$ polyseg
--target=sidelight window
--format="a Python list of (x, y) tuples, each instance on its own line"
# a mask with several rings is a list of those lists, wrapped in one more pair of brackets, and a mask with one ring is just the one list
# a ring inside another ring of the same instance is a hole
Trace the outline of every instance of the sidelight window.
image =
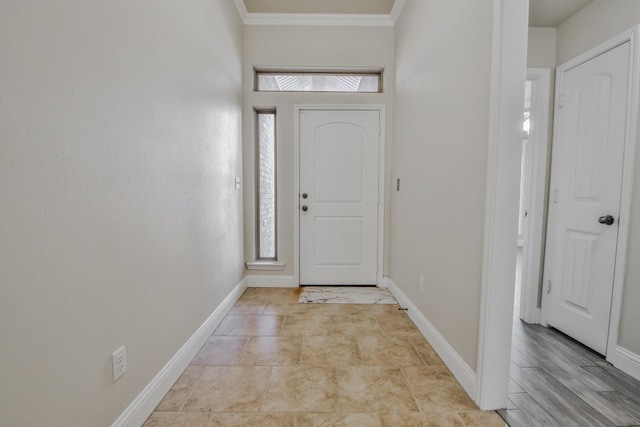
[(256, 145), (256, 167), (257, 211), (256, 216), (257, 222), (256, 226), (257, 236), (257, 260), (277, 260), (277, 248), (276, 239), (277, 233), (276, 208), (276, 110), (258, 110), (256, 114), (256, 126), (257, 132)]

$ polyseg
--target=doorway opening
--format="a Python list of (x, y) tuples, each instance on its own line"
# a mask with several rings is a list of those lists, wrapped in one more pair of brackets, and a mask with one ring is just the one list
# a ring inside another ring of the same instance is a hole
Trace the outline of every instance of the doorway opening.
[[(586, 83), (578, 87), (580, 96), (575, 96), (560, 74), (556, 104), (556, 119), (561, 111), (565, 116), (555, 122), (554, 166), (555, 172), (552, 182), (550, 202), (554, 207), (550, 209), (549, 236), (544, 286), (539, 275), (536, 284), (529, 283), (532, 271), (542, 266), (528, 264), (531, 239), (539, 236), (530, 233), (528, 205), (528, 157), (535, 146), (531, 139), (536, 124), (534, 104), (535, 83), (530, 87), (531, 103), (524, 108), (530, 107), (530, 115), (525, 115), (524, 121), (529, 120), (531, 126), (523, 155), (523, 175), (521, 205), (522, 236), (516, 269), (512, 343), (507, 408), (499, 411), (505, 420), (513, 425), (611, 425), (620, 426), (640, 424), (639, 404), (640, 382), (609, 363), (618, 364), (616, 352), (595, 351), (587, 347), (597, 348), (578, 336), (580, 342), (546, 325), (556, 325), (555, 320), (548, 316), (551, 288), (546, 285), (548, 277), (554, 280), (549, 268), (549, 262), (564, 266), (562, 258), (574, 248), (569, 245), (555, 247), (563, 230), (551, 215), (556, 203), (586, 199), (587, 192), (583, 191), (574, 196), (575, 187), (559, 187), (558, 170), (569, 175), (574, 186), (583, 170), (600, 170), (593, 164), (606, 156), (592, 157), (593, 163), (585, 162), (586, 156), (566, 155), (568, 143), (578, 141), (562, 132), (568, 123), (579, 122), (579, 130), (597, 124), (597, 115), (592, 114), (590, 122), (578, 121), (580, 113), (596, 111), (595, 106), (608, 106), (617, 104), (587, 97), (590, 87), (598, 78), (582, 78)], [(592, 58), (604, 59), (601, 52), (591, 56), (585, 55), (559, 67), (558, 73), (574, 70)], [(581, 144), (576, 151), (583, 154), (590, 147), (588, 139), (580, 138)], [(568, 305), (575, 293), (563, 292), (562, 303)], [(593, 216), (592, 221), (604, 228), (611, 225)], [(567, 159), (574, 162), (581, 161), (578, 166), (565, 165)], [(554, 286), (567, 278), (566, 274), (556, 279)], [(629, 120), (628, 114), (617, 114), (623, 119)], [(574, 227), (571, 231), (573, 237), (578, 234)], [(577, 105), (577, 100), (591, 100)], [(575, 272), (577, 264), (569, 262)], [(560, 188), (560, 196), (556, 196), (556, 188)], [(559, 151), (560, 144), (564, 144), (564, 151)], [(594, 262), (582, 262), (587, 267)], [(608, 95), (606, 91), (596, 93)], [(622, 46), (618, 41), (614, 46)]]
[(539, 323), (541, 308), (542, 270), (544, 253), (548, 184), (549, 144), (549, 106), (551, 94), (551, 69), (530, 68), (527, 72), (527, 79), (525, 85), (525, 100), (522, 133), (521, 180), (520, 185), (520, 203), (518, 229), (518, 262), (517, 267), (519, 271), (515, 305), (518, 316), (528, 323)]

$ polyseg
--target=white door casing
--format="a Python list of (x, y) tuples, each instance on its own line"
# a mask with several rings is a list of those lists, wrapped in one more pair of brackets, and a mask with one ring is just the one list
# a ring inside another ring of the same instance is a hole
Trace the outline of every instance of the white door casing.
[[(602, 354), (606, 354), (613, 290), (620, 211), (629, 87), (630, 42), (626, 42), (576, 66), (558, 72), (558, 92), (556, 128), (550, 198), (550, 215), (546, 290), (548, 294), (547, 323), (555, 327)], [(601, 223), (608, 214), (613, 218), (613, 224)]]
[(524, 169), (529, 171), (525, 193), (525, 208), (528, 214), (525, 220), (525, 235), (523, 251), (522, 282), (520, 305), (520, 318), (529, 323), (540, 323), (539, 294), (541, 281), (543, 245), (544, 241), (544, 230), (546, 190), (548, 143), (548, 124), (551, 69), (529, 68), (527, 72), (527, 80), (532, 81), (531, 102), (530, 110), (531, 116), (531, 126), (529, 138), (529, 144), (530, 154), (527, 159), (529, 166)]
[(377, 283), (378, 261), (379, 143), (381, 128), (381, 115), (379, 110), (300, 110), (299, 116), (299, 234), (300, 284), (343, 284), (356, 285)]

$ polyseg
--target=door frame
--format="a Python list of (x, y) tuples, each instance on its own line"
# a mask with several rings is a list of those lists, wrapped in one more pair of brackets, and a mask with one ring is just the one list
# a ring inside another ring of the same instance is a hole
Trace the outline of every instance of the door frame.
[(493, 25), (489, 114), (488, 145), (482, 271), (475, 389), (472, 396), (482, 410), (493, 410), (506, 407), (508, 390), (514, 303), (520, 176), (522, 125), (524, 105), (524, 87), (526, 79), (526, 55), (527, 49), (529, 0), (493, 0)]
[(551, 97), (551, 68), (528, 68), (526, 78), (533, 82), (531, 97), (531, 116), (536, 122), (529, 137), (531, 148), (531, 170), (528, 189), (528, 199), (526, 203), (529, 207), (527, 221), (525, 225), (523, 259), (522, 284), (520, 306), (520, 318), (529, 323), (540, 323), (540, 309), (538, 305), (540, 291), (543, 260), (546, 210), (545, 206), (547, 191), (547, 182), (549, 143), (549, 105)]
[[(554, 106), (554, 123), (558, 122), (558, 109), (563, 87), (563, 73), (627, 42), (630, 43), (629, 78), (629, 96), (627, 102), (627, 111), (625, 136), (620, 211), (613, 286), (613, 291), (608, 335), (606, 360), (616, 365), (616, 351), (618, 347), (619, 326), (623, 296), (626, 269), (628, 239), (632, 197), (636, 144), (638, 133), (638, 109), (640, 89), (640, 78), (638, 74), (640, 67), (640, 45), (637, 40), (640, 35), (640, 25), (629, 30), (587, 51), (573, 59), (557, 67), (556, 76), (556, 94)], [(548, 217), (547, 244), (549, 249), (545, 257), (544, 287), (548, 286), (553, 256), (553, 234), (556, 212), (551, 202), (552, 194), (550, 194)], [(543, 289), (542, 298), (541, 323), (547, 325), (549, 300), (547, 291)], [(557, 169), (559, 165), (552, 163), (550, 193), (554, 187), (557, 180)], [(554, 144), (552, 158), (557, 155), (558, 146)], [(557, 126), (554, 126), (554, 142), (557, 137)]]
[(378, 144), (378, 205), (377, 210), (378, 214), (377, 223), (377, 260), (376, 285), (383, 286), (383, 255), (384, 242), (385, 170), (386, 122), (385, 105), (379, 104), (294, 104), (294, 157), (293, 161), (294, 165), (293, 174), (294, 174), (293, 191), (294, 200), (293, 207), (293, 236), (294, 284), (300, 287), (300, 234), (299, 215), (300, 171), (300, 111), (378, 111), (380, 115), (380, 126)]

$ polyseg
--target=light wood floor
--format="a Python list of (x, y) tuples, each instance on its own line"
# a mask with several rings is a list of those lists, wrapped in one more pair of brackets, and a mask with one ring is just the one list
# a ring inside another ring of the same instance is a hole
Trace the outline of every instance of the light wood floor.
[(517, 317), (519, 299), (516, 296), (516, 309), (514, 316), (513, 339), (508, 408), (499, 412), (512, 427), (543, 427), (640, 426), (640, 382), (622, 372), (605, 361), (603, 357), (553, 329), (524, 323)]
[(145, 427), (177, 426), (204, 427), (220, 426), (303, 427), (408, 427), (412, 426), (485, 427), (504, 427), (505, 423), (496, 412), (480, 412), (405, 313), (396, 305), (298, 304), (298, 289), (278, 289), (250, 288), (243, 295), (184, 373), (145, 423)]

